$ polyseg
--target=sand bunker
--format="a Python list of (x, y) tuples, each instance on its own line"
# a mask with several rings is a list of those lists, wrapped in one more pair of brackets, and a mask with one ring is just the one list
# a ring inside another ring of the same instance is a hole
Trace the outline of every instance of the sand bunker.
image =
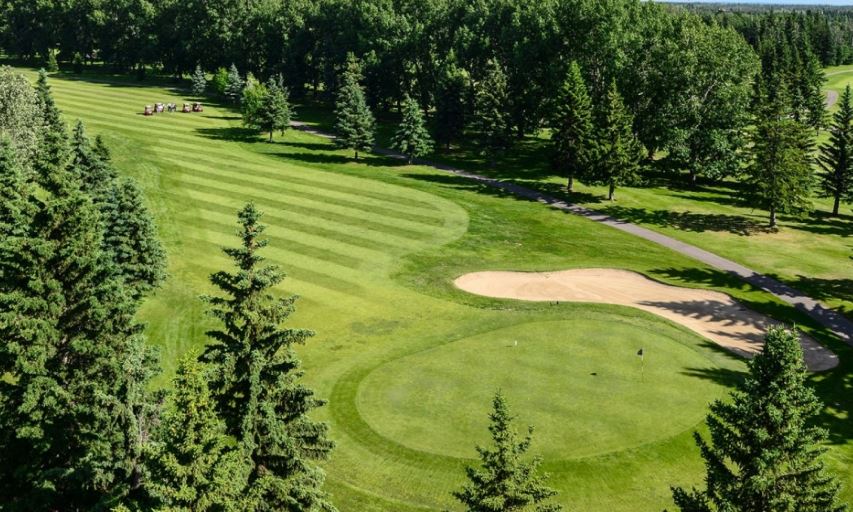
[[(761, 350), (764, 332), (768, 326), (778, 324), (775, 320), (745, 307), (726, 294), (712, 291), (671, 286), (657, 282), (635, 272), (613, 269), (575, 269), (563, 271), (534, 273), (528, 272), (489, 271), (465, 274), (454, 281), (457, 287), (468, 292), (491, 297), (538, 301), (562, 301), (604, 303), (635, 307), (655, 314), (685, 326), (725, 348), (745, 357), (750, 357)], [(801, 341), (808, 367), (813, 371), (829, 370), (838, 364), (837, 356), (810, 337), (803, 336)]]

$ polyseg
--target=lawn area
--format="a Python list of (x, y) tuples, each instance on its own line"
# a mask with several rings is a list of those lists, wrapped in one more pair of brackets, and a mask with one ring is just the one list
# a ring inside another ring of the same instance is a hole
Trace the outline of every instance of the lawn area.
[[(448, 151), (439, 148), (426, 158), (534, 188), (625, 220), (636, 223), (728, 258), (793, 286), (853, 319), (853, 210), (849, 203), (842, 203), (839, 218), (830, 217), (831, 199), (813, 197), (814, 211), (806, 216), (780, 215), (778, 230), (767, 230), (767, 212), (747, 207), (743, 204), (739, 185), (733, 182), (702, 184), (696, 187), (686, 187), (686, 177), (651, 175), (643, 186), (622, 187), (617, 190), (615, 202), (606, 201), (606, 187), (586, 186), (576, 182), (575, 194), (565, 195), (565, 178), (554, 176), (547, 163), (546, 134), (523, 138), (491, 169), (472, 145), (467, 143)], [(316, 105), (302, 110), (303, 120), (327, 130), (332, 128), (333, 119), (327, 110)], [(828, 69), (842, 74), (830, 75), (827, 87), (836, 90), (853, 81), (853, 66)], [(392, 114), (380, 119), (378, 143), (389, 145), (395, 119)], [(826, 140), (826, 134), (822, 133), (819, 140)]]
[[(521, 425), (537, 426), (532, 451), (543, 455), (561, 502), (575, 510), (624, 512), (671, 508), (669, 485), (697, 485), (702, 479), (700, 459), (692, 439), (710, 401), (723, 396), (744, 371), (744, 362), (681, 327), (635, 309), (604, 305), (531, 303), (490, 299), (463, 293), (452, 286), (454, 277), (476, 270), (548, 270), (584, 267), (613, 267), (633, 270), (673, 285), (709, 288), (729, 293), (756, 310), (801, 326), (840, 355), (841, 366), (811, 379), (828, 406), (822, 422), (830, 431), (830, 466), (844, 480), (846, 501), (853, 501), (853, 350), (827, 335), (793, 308), (720, 272), (619, 231), (495, 191), (457, 177), (373, 155), (356, 162), (325, 139), (291, 130), (271, 144), (240, 126), (238, 114), (224, 105), (207, 105), (204, 114), (141, 115), (143, 104), (192, 101), (186, 90), (95, 76), (57, 75), (51, 81), (55, 97), (68, 122), (82, 118), (91, 134), (101, 134), (112, 150), (117, 168), (141, 181), (169, 256), (169, 280), (143, 307), (149, 341), (160, 348), (164, 371), (156, 385), (167, 386), (179, 354), (201, 350), (210, 323), (197, 296), (212, 291), (206, 276), (230, 264), (218, 248), (236, 245), (236, 210), (251, 199), (264, 211), (270, 240), (265, 256), (289, 275), (278, 291), (301, 296), (291, 326), (314, 329), (318, 334), (298, 351), (306, 363), (306, 381), (330, 402), (317, 416), (329, 422), (337, 447), (327, 465), (328, 485), (340, 510), (381, 511), (457, 510), (449, 493), (463, 484), (463, 466), (475, 457), (474, 443), (485, 441), (489, 396), (502, 387)], [(850, 211), (836, 226), (825, 219), (808, 222), (786, 219), (779, 234), (719, 228), (720, 221), (708, 218), (702, 231), (640, 219), (641, 223), (732, 257), (755, 258), (787, 281), (801, 272), (809, 279), (849, 280)], [(716, 201), (717, 188), (665, 192), (666, 188), (621, 189), (616, 205), (595, 202), (600, 190), (586, 189), (577, 197), (599, 208), (690, 211), (689, 215), (728, 215), (758, 223), (760, 213)], [(558, 181), (532, 168), (509, 178), (557, 189)], [(827, 302), (848, 308), (853, 302), (827, 293)], [(308, 108), (298, 112), (303, 121), (320, 118)], [(645, 369), (635, 354), (642, 346), (646, 350)]]

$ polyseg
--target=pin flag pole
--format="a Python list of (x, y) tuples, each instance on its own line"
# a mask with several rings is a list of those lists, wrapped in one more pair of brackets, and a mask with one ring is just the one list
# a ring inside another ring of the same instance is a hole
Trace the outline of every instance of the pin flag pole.
[(644, 381), (644, 349), (640, 348), (637, 354), (641, 359), (641, 381)]

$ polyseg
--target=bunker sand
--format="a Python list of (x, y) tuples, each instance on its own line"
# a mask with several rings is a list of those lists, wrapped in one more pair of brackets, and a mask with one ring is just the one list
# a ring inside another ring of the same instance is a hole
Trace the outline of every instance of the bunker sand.
[[(631, 271), (612, 269), (574, 269), (554, 272), (526, 272), (492, 271), (469, 273), (453, 281), (458, 288), (471, 293), (491, 297), (535, 301), (564, 301), (614, 304), (633, 307), (652, 313), (682, 325), (736, 354), (749, 358), (761, 350), (765, 329), (780, 322), (745, 307), (726, 294), (714, 291), (679, 287), (663, 284)], [(822, 371), (838, 366), (838, 356), (804, 334), (801, 339), (807, 366), (811, 371)]]

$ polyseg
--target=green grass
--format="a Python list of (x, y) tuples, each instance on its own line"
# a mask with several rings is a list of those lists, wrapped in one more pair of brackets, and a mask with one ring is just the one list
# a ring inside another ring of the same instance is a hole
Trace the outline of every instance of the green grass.
[[(450, 151), (438, 150), (428, 158), (537, 189), (638, 224), (718, 254), (785, 282), (853, 318), (853, 211), (850, 203), (842, 203), (840, 218), (830, 218), (831, 200), (819, 197), (813, 198), (814, 212), (805, 216), (781, 215), (778, 230), (767, 230), (768, 212), (747, 207), (740, 199), (742, 194), (739, 186), (734, 182), (687, 187), (685, 176), (653, 176), (645, 186), (619, 187), (615, 202), (606, 201), (606, 188), (576, 184), (575, 193), (566, 196), (564, 179), (554, 175), (548, 166), (545, 133), (521, 139), (491, 170), (470, 140)], [(328, 130), (333, 126), (329, 110), (313, 105), (301, 111), (302, 119)], [(380, 118), (378, 143), (388, 145), (396, 120), (392, 113)], [(853, 66), (839, 68), (844, 74), (830, 76), (827, 88), (836, 89), (853, 81)]]
[[(305, 361), (307, 382), (330, 401), (316, 416), (329, 422), (338, 446), (327, 465), (328, 485), (340, 510), (379, 511), (441, 510), (456, 507), (448, 493), (463, 482), (462, 466), (474, 456), (473, 445), (485, 437), (487, 400), (499, 385), (507, 392), (520, 424), (538, 426), (533, 452), (547, 455), (545, 466), (563, 502), (578, 511), (659, 510), (670, 505), (669, 486), (699, 484), (702, 466), (691, 437), (709, 400), (722, 396), (743, 371), (743, 362), (685, 329), (638, 310), (607, 305), (526, 303), (471, 296), (452, 287), (452, 279), (465, 272), (488, 269), (547, 270), (590, 266), (632, 269), (671, 284), (717, 289), (732, 294), (749, 306), (785, 321), (795, 321), (839, 353), (843, 361), (839, 369), (812, 377), (823, 399), (832, 404), (821, 421), (831, 431), (831, 467), (845, 480), (847, 499), (853, 498), (853, 459), (851, 349), (826, 336), (810, 320), (779, 301), (724, 274), (627, 234), (423, 167), (407, 166), (373, 155), (357, 163), (322, 139), (292, 130), (272, 144), (239, 127), (239, 118), (228, 108), (210, 104), (203, 114), (138, 115), (146, 103), (188, 100), (186, 92), (158, 86), (57, 75), (52, 81), (55, 96), (68, 121), (81, 117), (92, 134), (103, 134), (121, 171), (138, 179), (144, 188), (169, 256), (169, 280), (143, 307), (149, 341), (160, 347), (164, 372), (156, 384), (167, 385), (179, 354), (202, 349), (209, 324), (197, 296), (211, 291), (207, 275), (230, 264), (218, 248), (235, 245), (235, 212), (245, 201), (254, 200), (265, 213), (271, 244), (264, 255), (289, 273), (279, 292), (300, 294), (292, 325), (317, 330), (317, 336), (298, 351)], [(637, 346), (647, 347), (646, 381), (637, 382)], [(519, 347), (507, 348), (508, 339), (519, 340)]]

